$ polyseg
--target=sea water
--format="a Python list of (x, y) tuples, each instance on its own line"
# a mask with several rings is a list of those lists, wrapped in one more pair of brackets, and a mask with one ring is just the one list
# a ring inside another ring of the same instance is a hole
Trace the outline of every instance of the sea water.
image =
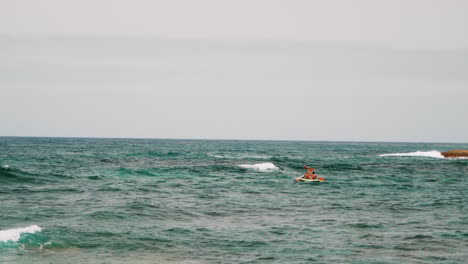
[[(439, 152), (454, 149), (468, 149), (468, 144), (317, 142), (117, 139), (41, 138), (5, 138), (0, 138), (0, 263), (465, 263), (468, 258), (468, 159), (444, 159)], [(314, 168), (319, 176), (326, 180), (321, 183), (306, 183), (293, 181), (303, 174), (305, 165)]]

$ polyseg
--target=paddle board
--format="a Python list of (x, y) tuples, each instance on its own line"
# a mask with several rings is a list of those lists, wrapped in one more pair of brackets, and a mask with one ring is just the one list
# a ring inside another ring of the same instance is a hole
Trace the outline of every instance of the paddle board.
[(296, 181), (309, 182), (321, 182), (324, 180), (320, 178), (319, 180), (319, 178), (315, 179), (305, 179), (301, 177), (299, 178), (297, 178)]

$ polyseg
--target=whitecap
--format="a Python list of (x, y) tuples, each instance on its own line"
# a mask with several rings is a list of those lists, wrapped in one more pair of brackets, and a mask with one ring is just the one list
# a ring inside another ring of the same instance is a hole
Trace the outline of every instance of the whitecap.
[(216, 158), (229, 159), (268, 159), (272, 157), (272, 156), (257, 154), (238, 154), (230, 153), (232, 154), (220, 153), (207, 153), (208, 156)]
[(395, 156), (405, 156), (424, 157), (441, 158), (445, 158), (440, 152), (436, 150), (431, 150), (433, 151), (420, 151), (405, 153), (397, 153), (383, 154), (379, 155), (380, 157)]
[(22, 228), (17, 228), (4, 230), (0, 230), (0, 242), (6, 242), (11, 241), (15, 242), (19, 240), (22, 233), (32, 233), (39, 232), (43, 229), (42, 228), (36, 225), (26, 227)]
[(250, 169), (261, 171), (263, 171), (278, 170), (278, 166), (277, 168), (273, 163), (270, 163), (266, 162), (268, 163), (250, 164), (242, 164), (238, 166), (245, 168)]

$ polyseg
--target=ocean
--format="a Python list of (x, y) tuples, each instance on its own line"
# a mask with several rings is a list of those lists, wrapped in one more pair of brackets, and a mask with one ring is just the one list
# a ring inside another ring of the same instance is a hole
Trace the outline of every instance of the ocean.
[[(0, 263), (299, 263), (465, 263), (468, 258), (468, 159), (444, 159), (439, 152), (455, 149), (468, 149), (468, 144), (423, 143), (318, 142), (280, 141), (124, 139), (0, 137)], [(294, 179), (304, 174), (304, 165), (314, 168), (325, 181), (320, 183), (298, 182)]]

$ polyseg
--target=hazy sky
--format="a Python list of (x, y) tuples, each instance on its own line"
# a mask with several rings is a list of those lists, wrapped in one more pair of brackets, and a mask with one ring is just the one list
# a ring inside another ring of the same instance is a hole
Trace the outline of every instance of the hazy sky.
[(362, 0), (348, 1), (276, 1), (272, 0), (202, 1), (88, 1), (44, 0), (40, 1), (0, 0), (0, 136), (55, 136), (254, 139), (468, 142), (468, 20), (468, 1), (393, 0), (389, 1)]
[(468, 1), (464, 0), (284, 0), (171, 0), (164, 1), (152, 0), (40, 0), (0, 0), (0, 33), (12, 35), (110, 35), (175, 37), (213, 39), (263, 39), (286, 40), (305, 40), (323, 43), (361, 44), (400, 48), (431, 49), (468, 49), (467, 17)]

